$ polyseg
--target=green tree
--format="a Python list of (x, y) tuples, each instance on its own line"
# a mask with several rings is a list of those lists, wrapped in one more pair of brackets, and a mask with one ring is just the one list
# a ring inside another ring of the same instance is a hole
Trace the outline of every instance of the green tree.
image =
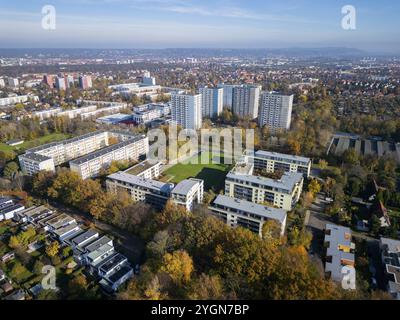
[(7, 163), (4, 168), (3, 175), (7, 178), (11, 178), (19, 171), (19, 167), (17, 163), (13, 161), (8, 163)]
[(58, 254), (60, 247), (60, 246), (58, 241), (53, 241), (52, 243), (47, 246), (45, 250), (47, 255), (50, 257), (54, 257)]
[(163, 263), (160, 270), (166, 272), (172, 279), (176, 284), (182, 284), (186, 283), (191, 279), (191, 275), (194, 270), (192, 258), (189, 256), (187, 252), (183, 250), (179, 250), (172, 253), (166, 253), (163, 258)]

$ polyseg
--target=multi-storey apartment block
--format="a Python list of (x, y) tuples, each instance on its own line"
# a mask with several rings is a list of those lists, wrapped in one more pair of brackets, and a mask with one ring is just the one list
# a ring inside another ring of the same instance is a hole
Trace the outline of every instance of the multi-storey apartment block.
[(135, 202), (142, 201), (152, 205), (158, 208), (163, 208), (168, 200), (170, 199), (178, 205), (184, 206), (188, 211), (192, 210), (196, 203), (201, 203), (203, 199), (204, 185), (203, 180), (195, 179), (193, 178), (182, 181), (175, 186), (171, 183), (166, 183), (139, 176), (134, 175), (127, 172), (118, 172), (107, 177), (106, 185), (109, 192), (116, 194), (122, 190), (127, 191)]
[(98, 176), (102, 168), (104, 168), (110, 165), (112, 161), (121, 161), (125, 160), (130, 161), (134, 160), (137, 161), (148, 153), (148, 138), (144, 136), (140, 136), (119, 143), (94, 152), (69, 162), (71, 171), (78, 173), (82, 179)]
[(200, 179), (190, 178), (180, 182), (172, 189), (171, 194), (171, 199), (177, 204), (185, 207), (187, 211), (191, 211), (196, 203), (198, 204), (203, 201), (204, 187), (204, 181)]
[(387, 282), (387, 290), (392, 296), (395, 300), (400, 300), (400, 241), (392, 239), (382, 237), (380, 240), (380, 247), (381, 251), (382, 261), (384, 268), (385, 279)]
[(301, 173), (291, 172), (284, 172), (280, 179), (273, 179), (260, 176), (254, 176), (253, 173), (254, 166), (250, 163), (239, 163), (227, 174), (225, 181), (225, 195), (235, 198), (261, 204), (266, 204), (289, 211), (293, 209), (300, 198), (303, 186), (303, 176)]
[(127, 191), (135, 202), (143, 201), (158, 208), (162, 208), (168, 200), (174, 185), (169, 183), (165, 183), (154, 180), (136, 176), (128, 173), (118, 172), (108, 176), (106, 183), (107, 191), (116, 194), (120, 191)]
[(241, 85), (243, 86), (234, 87), (232, 93), (232, 111), (236, 114), (241, 117), (249, 117), (252, 119), (258, 118), (259, 102), (260, 98), (261, 86), (257, 85)]
[(266, 126), (272, 131), (270, 132), (275, 132), (280, 129), (284, 130), (288, 130), (290, 128), (292, 111), (293, 99), (294, 95), (280, 95), (280, 94), (264, 92), (261, 99), (261, 109), (259, 119), (259, 123), (260, 127)]
[(222, 88), (223, 90), (223, 108), (228, 108), (226, 109), (232, 110), (233, 96), (233, 89), (236, 87), (240, 87), (240, 85), (224, 84), (218, 84), (218, 88)]
[(202, 96), (202, 116), (212, 118), (220, 115), (223, 109), (223, 89), (221, 88), (214, 88), (202, 87), (204, 88), (199, 88), (199, 92)]
[(254, 169), (257, 171), (263, 171), (271, 173), (279, 171), (288, 172), (300, 172), (306, 177), (310, 176), (312, 162), (310, 158), (273, 152), (260, 150), (252, 154), (247, 155), (248, 161), (255, 163), (254, 164)]
[(128, 168), (125, 172), (130, 174), (136, 176), (148, 179), (154, 179), (158, 177), (159, 177), (161, 169), (162, 163), (160, 162), (153, 163), (147, 160), (144, 161), (139, 163), (130, 168)]
[(269, 220), (274, 220), (280, 225), (281, 229), (280, 235), (284, 235), (286, 224), (287, 215), (285, 211), (286, 210), (269, 207), (244, 200), (237, 199), (222, 195), (218, 195), (209, 208), (215, 216), (221, 219), (230, 226), (233, 227), (240, 226), (248, 229), (262, 236), (262, 228), (265, 222)]
[(177, 94), (175, 93), (171, 95), (171, 117), (173, 122), (185, 129), (191, 129), (196, 130), (201, 128), (202, 124), (202, 112), (201, 108), (202, 104), (202, 95), (200, 94), (195, 95), (185, 94)]
[[(148, 138), (144, 136), (137, 136), (127, 133), (100, 131), (99, 131), (59, 142), (51, 143), (27, 150), (25, 154), (18, 157), (24, 174), (32, 175), (42, 170), (54, 171), (56, 166), (60, 165), (69, 161), (71, 170), (77, 172), (83, 179), (95, 176), (99, 173), (100, 169), (108, 165), (115, 160), (137, 160), (148, 153)], [(118, 139), (119, 143), (109, 146), (109, 137), (114, 137)]]
[[(325, 246), (327, 247), (325, 267), (325, 273), (333, 280), (342, 283), (343, 277), (346, 275), (351, 277), (355, 280), (356, 273), (354, 268), (355, 262), (354, 249), (355, 251), (355, 245), (352, 241), (351, 231), (349, 228), (327, 223), (325, 230)], [(347, 270), (352, 270), (354, 271), (350, 274), (343, 272), (345, 266)], [(356, 289), (350, 287), (345, 289)]]

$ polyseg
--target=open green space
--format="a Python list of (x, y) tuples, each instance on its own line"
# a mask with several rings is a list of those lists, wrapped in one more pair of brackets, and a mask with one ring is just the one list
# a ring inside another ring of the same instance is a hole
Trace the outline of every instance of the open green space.
[(0, 151), (13, 151), (18, 153), (30, 148), (44, 144), (56, 141), (58, 141), (70, 138), (70, 135), (59, 133), (54, 133), (52, 134), (46, 135), (33, 140), (27, 141), (19, 145), (15, 146), (10, 146), (5, 143), (0, 143)]
[[(183, 180), (191, 177), (200, 179), (204, 180), (204, 184), (205, 190), (213, 189), (216, 192), (218, 192), (225, 187), (224, 186), (225, 177), (231, 168), (231, 165), (225, 164), (223, 162), (223, 156), (220, 157), (220, 163), (212, 163), (211, 154), (209, 152), (208, 157), (210, 161), (206, 164), (201, 164), (201, 156), (197, 155), (193, 157), (187, 163), (180, 163), (168, 169), (164, 172), (164, 176), (162, 180), (174, 183), (178, 183)], [(197, 157), (197, 164), (189, 163), (194, 161)], [(216, 160), (214, 156), (214, 160)]]

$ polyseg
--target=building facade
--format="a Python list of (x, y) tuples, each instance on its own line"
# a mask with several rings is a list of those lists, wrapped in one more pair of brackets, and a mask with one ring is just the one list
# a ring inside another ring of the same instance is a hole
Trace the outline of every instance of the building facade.
[(187, 211), (192, 211), (195, 205), (202, 203), (203, 199), (204, 191), (204, 181), (200, 179), (190, 178), (180, 182), (172, 189), (171, 193), (171, 197), (172, 201), (181, 206), (185, 207)]
[(248, 161), (253, 162), (255, 170), (259, 171), (263, 171), (271, 173), (279, 171), (286, 172), (298, 172), (302, 173), (305, 177), (309, 177), (311, 169), (312, 162), (310, 158), (273, 152), (260, 150), (253, 154), (248, 156)]
[(202, 95), (200, 94), (193, 95), (187, 94), (171, 94), (171, 116), (172, 120), (178, 125), (185, 129), (190, 129), (197, 130), (201, 128), (202, 124)]
[[(351, 271), (350, 276), (354, 277), (354, 282), (356, 274), (354, 266), (355, 264), (355, 257), (354, 253), (355, 245), (352, 241), (351, 231), (349, 228), (327, 223), (325, 230), (325, 245), (327, 248), (325, 266), (325, 274), (333, 280), (342, 283), (344, 275), (348, 273), (342, 273), (344, 267)], [(355, 289), (355, 281), (354, 286), (347, 289)]]
[(272, 132), (276, 132), (278, 130), (286, 130), (290, 129), (292, 112), (293, 99), (294, 95), (280, 95), (280, 94), (264, 92), (261, 99), (261, 109), (259, 119), (259, 126), (262, 127), (267, 126)]
[(293, 210), (300, 198), (303, 186), (303, 176), (301, 173), (287, 172), (283, 173), (280, 179), (272, 179), (260, 176), (254, 176), (251, 172), (243, 174), (239, 172), (236, 167), (226, 176), (225, 183), (225, 195), (235, 198), (261, 204), (266, 204), (289, 211)]
[(249, 117), (252, 119), (258, 118), (259, 103), (260, 98), (261, 86), (255, 85), (241, 85), (243, 86), (234, 87), (232, 93), (232, 111), (236, 114), (241, 117)]
[(218, 116), (222, 113), (223, 107), (223, 89), (221, 88), (214, 88), (202, 87), (204, 88), (199, 88), (199, 92), (202, 96), (202, 117), (207, 117), (212, 118)]
[(280, 235), (283, 236), (285, 231), (287, 216), (285, 210), (265, 206), (244, 200), (236, 199), (223, 195), (218, 195), (209, 208), (214, 215), (224, 221), (228, 225), (232, 227), (240, 226), (248, 229), (262, 236), (262, 228), (265, 222), (269, 220), (274, 220), (280, 225)]

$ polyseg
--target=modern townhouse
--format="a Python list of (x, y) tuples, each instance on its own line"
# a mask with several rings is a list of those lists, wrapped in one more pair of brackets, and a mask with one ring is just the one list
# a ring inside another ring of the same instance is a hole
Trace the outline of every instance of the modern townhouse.
[(264, 223), (269, 220), (276, 221), (280, 227), (280, 235), (283, 236), (285, 231), (287, 215), (285, 210), (276, 208), (269, 207), (244, 200), (237, 199), (223, 195), (218, 195), (209, 208), (214, 215), (219, 218), (231, 227), (235, 227), (240, 226), (248, 229), (260, 235), (261, 236)]
[(382, 262), (384, 269), (384, 274), (386, 282), (386, 288), (393, 298), (393, 299), (400, 300), (400, 241), (392, 239), (381, 237), (380, 242), (380, 246)]
[[(351, 231), (349, 228), (332, 224), (326, 224), (325, 233), (325, 247), (327, 248), (325, 266), (325, 274), (333, 280), (342, 284), (345, 275), (349, 277), (350, 281), (352, 276), (354, 280), (354, 286), (343, 289), (355, 289), (355, 280), (356, 274), (355, 267), (355, 254), (354, 256), (355, 245), (352, 241), (352, 236)], [(352, 273), (348, 274), (347, 270), (348, 270)]]

